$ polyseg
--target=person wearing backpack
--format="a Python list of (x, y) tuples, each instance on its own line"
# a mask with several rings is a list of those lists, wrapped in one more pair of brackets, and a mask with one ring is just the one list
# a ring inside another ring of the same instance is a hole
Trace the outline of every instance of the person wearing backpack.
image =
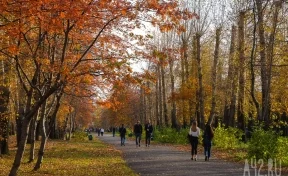
[(126, 128), (125, 129), (124, 124), (122, 124), (122, 125), (119, 129), (120, 136), (121, 140), (121, 146), (124, 145), (125, 147), (125, 142)]
[(203, 136), (203, 141), (204, 151), (205, 157), (205, 161), (209, 161), (210, 155), (211, 157), (211, 152), (212, 140), (214, 136), (214, 133), (212, 128), (210, 124), (206, 124), (205, 129)]

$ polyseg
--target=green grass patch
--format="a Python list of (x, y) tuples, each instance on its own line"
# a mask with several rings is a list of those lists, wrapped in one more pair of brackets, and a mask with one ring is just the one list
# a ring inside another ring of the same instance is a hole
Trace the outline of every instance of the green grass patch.
[[(129, 168), (124, 160), (123, 160), (121, 152), (101, 142), (95, 137), (92, 141), (88, 141), (88, 137), (84, 135), (81, 135), (80, 140), (77, 136), (70, 141), (54, 140), (48, 141), (43, 160), (42, 166), (39, 171), (32, 171), (36, 161), (31, 163), (27, 163), (28, 157), (29, 145), (27, 145), (23, 160), (19, 170), (18, 175), (25, 176), (35, 175), (36, 176), (69, 175), (81, 176), (94, 175), (99, 175), (108, 176), (112, 175), (127, 176), (135, 176), (137, 175)], [(0, 156), (0, 175), (8, 175), (12, 165), (15, 156), (16, 148), (10, 148), (10, 155), (6, 155)], [(39, 142), (37, 142), (37, 149), (39, 146)]]

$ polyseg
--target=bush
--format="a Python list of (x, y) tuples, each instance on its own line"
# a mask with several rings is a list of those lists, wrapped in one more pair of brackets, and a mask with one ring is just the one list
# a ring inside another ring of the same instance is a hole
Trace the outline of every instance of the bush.
[(240, 145), (243, 133), (242, 131), (236, 128), (228, 127), (230, 128), (224, 128), (224, 127), (220, 125), (215, 129), (214, 133), (213, 144), (218, 147), (221, 148), (227, 149), (231, 149), (238, 148)]
[(188, 143), (187, 135), (188, 133), (188, 129), (182, 129), (179, 131), (175, 130), (177, 129), (169, 128), (162, 128), (160, 129), (154, 129), (153, 135), (153, 139), (156, 141), (164, 143), (184, 144), (186, 144)]
[(131, 129), (127, 128), (126, 129), (126, 133), (128, 137), (133, 137), (133, 131)]
[(286, 137), (279, 137), (277, 143), (277, 157), (276, 155), (277, 160), (281, 160), (282, 164), (286, 166), (288, 166), (288, 148), (287, 146), (288, 142), (288, 138)]
[[(270, 130), (266, 131), (259, 127), (260, 128), (255, 128), (252, 134), (252, 136), (248, 144), (248, 153), (247, 153), (249, 158), (256, 158), (257, 160), (260, 159), (268, 160), (270, 158), (276, 158), (279, 146), (281, 142), (282, 141), (278, 142), (278, 135), (274, 132)], [(287, 155), (287, 154), (288, 153), (284, 154)]]
[(83, 141), (86, 139), (88, 139), (87, 135), (88, 137), (87, 132), (83, 132), (83, 131), (78, 130), (74, 132), (72, 138), (76, 140)]

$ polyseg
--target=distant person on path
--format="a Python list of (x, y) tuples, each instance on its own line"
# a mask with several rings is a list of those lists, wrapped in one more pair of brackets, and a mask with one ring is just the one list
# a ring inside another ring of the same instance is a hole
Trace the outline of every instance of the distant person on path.
[(102, 127), (100, 130), (101, 135), (102, 137), (104, 133), (104, 129)]
[(100, 136), (100, 128), (97, 128), (98, 136)]
[(197, 125), (197, 121), (193, 121), (189, 131), (189, 135), (190, 141), (189, 139), (191, 146), (191, 153), (192, 157), (191, 160), (195, 160), (196, 162), (197, 158), (197, 151), (198, 143), (198, 139), (200, 135), (200, 130)]
[(203, 136), (204, 153), (205, 155), (205, 161), (209, 161), (210, 155), (211, 157), (211, 152), (212, 140), (214, 136), (214, 133), (212, 128), (210, 124), (206, 124), (205, 130)]
[(150, 146), (151, 136), (153, 131), (153, 127), (150, 122), (150, 121), (149, 119), (145, 125), (146, 139), (146, 148), (148, 146), (149, 147)]
[(112, 129), (113, 137), (115, 137), (116, 128), (114, 126)]
[(139, 119), (136, 124), (134, 126), (134, 132), (136, 139), (136, 147), (139, 146), (140, 148), (140, 143), (141, 139), (142, 131), (143, 130), (142, 125), (141, 126)]
[(125, 142), (126, 128), (125, 129), (124, 124), (122, 124), (122, 125), (119, 129), (120, 136), (121, 140), (121, 146), (124, 145), (125, 147)]

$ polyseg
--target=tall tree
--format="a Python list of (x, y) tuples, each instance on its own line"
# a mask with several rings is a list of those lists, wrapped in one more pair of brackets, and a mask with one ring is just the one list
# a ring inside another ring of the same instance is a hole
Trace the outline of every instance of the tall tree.
[(245, 11), (240, 11), (239, 15), (238, 28), (238, 49), (237, 47), (239, 62), (238, 60), (239, 66), (239, 85), (238, 98), (237, 117), (238, 128), (243, 130), (244, 132), (245, 124), (245, 118), (244, 105), (244, 101), (245, 75), (245, 55), (244, 44), (245, 46), (244, 40), (245, 42), (244, 35), (244, 27)]

